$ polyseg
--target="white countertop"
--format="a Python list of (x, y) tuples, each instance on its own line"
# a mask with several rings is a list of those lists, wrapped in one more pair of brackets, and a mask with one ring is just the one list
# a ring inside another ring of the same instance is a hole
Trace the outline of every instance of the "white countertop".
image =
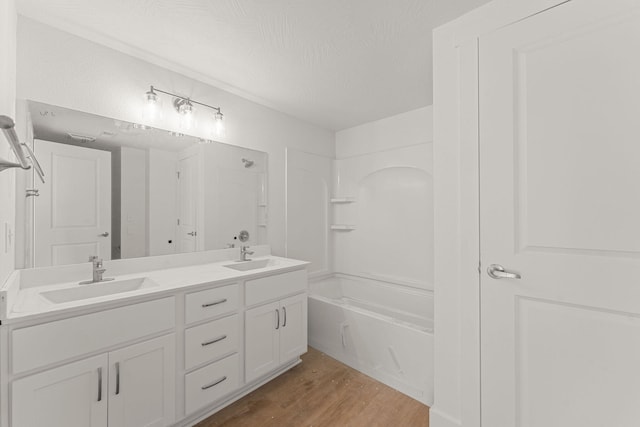
[[(238, 271), (224, 266), (238, 263), (229, 259), (215, 262), (126, 274), (116, 276), (110, 275), (108, 267), (104, 277), (115, 277), (116, 281), (138, 278), (149, 278), (157, 285), (131, 291), (61, 303), (53, 303), (40, 294), (44, 292), (81, 286), (98, 286), (115, 282), (104, 282), (85, 285), (79, 285), (77, 280), (56, 283), (54, 278), (49, 284), (41, 286), (25, 286), (17, 280), (5, 288), (4, 298), (5, 298), (6, 315), (2, 320), (3, 324), (34, 319), (55, 314), (62, 314), (88, 310), (94, 311), (118, 304), (125, 304), (133, 300), (137, 300), (169, 294), (176, 291), (205, 284), (213, 285), (229, 283), (275, 273), (288, 271), (302, 268), (309, 264), (308, 262), (268, 255), (270, 256), (253, 257), (252, 260), (267, 259), (271, 261), (266, 267), (245, 271)], [(10, 291), (8, 287), (19, 287)], [(83, 280), (91, 278), (83, 276)]]

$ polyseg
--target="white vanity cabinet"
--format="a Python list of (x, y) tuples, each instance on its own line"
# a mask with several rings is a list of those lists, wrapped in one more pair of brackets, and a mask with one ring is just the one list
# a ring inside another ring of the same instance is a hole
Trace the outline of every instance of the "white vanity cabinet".
[(172, 334), (127, 347), (109, 353), (108, 412), (108, 427), (133, 427), (137, 426), (156, 427), (171, 425), (175, 419), (175, 381), (176, 375), (175, 368), (175, 335)]
[[(190, 284), (164, 289), (118, 303), (108, 299), (104, 305), (80, 306), (66, 313), (45, 312), (22, 319), (13, 319), (0, 325), (0, 427), (138, 427), (191, 426), (251, 392), (256, 386), (275, 378), (300, 362), (299, 356), (307, 351), (307, 273), (303, 262), (278, 258), (273, 261), (283, 265), (284, 271), (279, 269), (245, 273), (246, 277), (229, 278), (225, 270), (224, 278), (205, 282), (208, 276), (200, 276)], [(203, 269), (194, 268), (199, 275)]]
[(170, 425), (175, 420), (175, 335), (171, 334), (161, 337), (52, 369), (14, 381), (12, 385), (12, 427), (127, 427), (140, 426), (157, 427)]
[(23, 327), (19, 324), (9, 332), (9, 346), (12, 356), (11, 370), (17, 377), (10, 382), (11, 405), (11, 427), (47, 427), (102, 426), (108, 427), (145, 426), (160, 427), (170, 425), (175, 421), (176, 333), (175, 298), (171, 296)]
[(106, 377), (108, 369), (108, 355), (105, 354), (45, 371), (13, 382), (12, 387), (12, 403), (11, 426), (16, 427), (35, 427), (39, 426), (58, 427), (107, 427), (108, 402)]
[(245, 312), (245, 379), (247, 383), (257, 379), (306, 352), (307, 348), (307, 280), (306, 271), (295, 271), (293, 272), (247, 281), (246, 288), (246, 296), (247, 304), (263, 302), (288, 294), (299, 292), (293, 296), (276, 300), (250, 309)]

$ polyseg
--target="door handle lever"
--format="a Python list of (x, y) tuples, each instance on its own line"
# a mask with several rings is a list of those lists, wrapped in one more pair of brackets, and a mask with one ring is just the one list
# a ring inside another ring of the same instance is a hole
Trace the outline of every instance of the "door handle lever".
[(521, 279), (521, 275), (519, 273), (506, 270), (501, 265), (493, 264), (488, 267), (487, 272), (489, 276), (495, 279)]

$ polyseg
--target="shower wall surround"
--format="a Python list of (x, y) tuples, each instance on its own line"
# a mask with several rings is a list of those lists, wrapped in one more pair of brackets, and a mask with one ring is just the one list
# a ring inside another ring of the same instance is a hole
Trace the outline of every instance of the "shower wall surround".
[(334, 270), (341, 273), (366, 277), (433, 291), (433, 200), (432, 107), (426, 107), (339, 132), (336, 136), (336, 147), (337, 159), (334, 166), (333, 197), (337, 200), (333, 205), (333, 225), (346, 227), (336, 229), (333, 234)]
[(433, 290), (433, 188), (431, 143), (335, 160), (334, 194), (339, 202), (333, 203), (333, 221), (336, 228), (333, 241), (334, 267), (338, 272), (401, 284), (423, 289)]
[[(291, 149), (287, 149), (287, 256), (311, 261), (309, 272), (311, 278), (334, 272), (366, 277), (427, 290), (433, 290), (433, 189), (432, 166), (432, 107), (426, 107), (338, 132), (336, 136), (336, 159)], [(306, 208), (310, 215), (299, 215)]]

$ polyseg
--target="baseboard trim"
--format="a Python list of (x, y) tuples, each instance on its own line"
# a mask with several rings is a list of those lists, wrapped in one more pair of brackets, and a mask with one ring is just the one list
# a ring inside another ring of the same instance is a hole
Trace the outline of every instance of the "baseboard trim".
[(430, 427), (461, 427), (462, 425), (461, 421), (446, 414), (442, 412), (436, 407), (431, 407), (429, 415)]

